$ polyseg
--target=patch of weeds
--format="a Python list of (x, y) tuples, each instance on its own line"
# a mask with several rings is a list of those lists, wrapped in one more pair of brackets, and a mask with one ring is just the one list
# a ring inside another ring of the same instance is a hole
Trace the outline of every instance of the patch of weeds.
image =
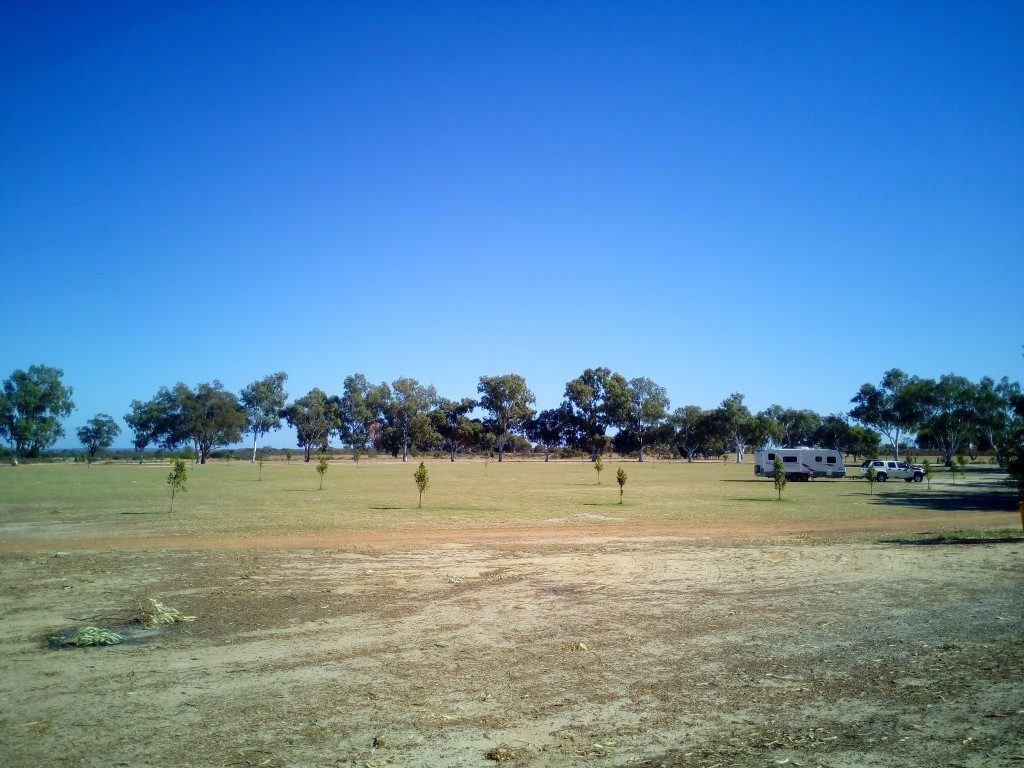
[(51, 643), (59, 646), (82, 647), (118, 645), (125, 642), (125, 637), (113, 631), (92, 626), (80, 628), (68, 637), (55, 636), (51, 638)]
[(174, 624), (180, 622), (190, 622), (194, 621), (196, 617), (183, 615), (178, 609), (167, 606), (154, 599), (150, 598), (151, 609), (143, 613), (140, 623), (147, 628), (155, 628)]

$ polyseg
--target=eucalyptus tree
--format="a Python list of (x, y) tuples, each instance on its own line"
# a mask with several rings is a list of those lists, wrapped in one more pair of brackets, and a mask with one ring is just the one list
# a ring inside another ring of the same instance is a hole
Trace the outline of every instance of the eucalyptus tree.
[(708, 454), (710, 450), (710, 445), (715, 439), (716, 422), (712, 411), (706, 410), (696, 405), (688, 405), (677, 409), (672, 414), (669, 420), (672, 430), (670, 441), (679, 453), (686, 458), (688, 463), (692, 463), (694, 455), (698, 453)]
[(786, 443), (780, 423), (770, 413), (760, 412), (753, 415), (747, 420), (744, 432), (747, 441), (747, 445), (752, 446), (756, 451), (768, 446)]
[(63, 373), (61, 369), (43, 365), (30, 365), (27, 371), (19, 369), (14, 371), (3, 383), (0, 393), (0, 436), (10, 444), (15, 454), (15, 460), (24, 455), (36, 456), (64, 436), (62, 421), (74, 411), (73, 389), (64, 385), (62, 381)]
[(847, 449), (853, 456), (855, 460), (862, 456), (870, 458), (878, 455), (881, 444), (881, 435), (869, 427), (858, 424), (850, 425), (850, 442)]
[(777, 439), (780, 446), (791, 448), (812, 443), (815, 431), (821, 424), (822, 420), (820, 416), (812, 410), (788, 408), (777, 405), (773, 405), (761, 413), (773, 419), (778, 424)]
[(383, 419), (383, 407), (391, 394), (386, 384), (371, 385), (363, 374), (358, 373), (345, 378), (339, 406), (339, 435), (344, 443), (353, 449), (354, 455), (366, 450), (373, 438), (374, 432)]
[(179, 392), (180, 399), (178, 403), (180, 417), (183, 421), (182, 428), (195, 447), (198, 463), (205, 464), (213, 448), (239, 442), (242, 438), (246, 423), (246, 416), (235, 395), (224, 388), (220, 381), (198, 383), (194, 391), (187, 388)]
[(1007, 442), (1007, 459), (1008, 483), (1015, 487), (1019, 498), (1024, 500), (1024, 395), (1018, 393), (1010, 396), (1010, 402), (1014, 413), (1008, 429)]
[(139, 464), (143, 461), (145, 449), (152, 443), (157, 443), (160, 438), (160, 429), (164, 414), (161, 403), (155, 399), (147, 401), (132, 400), (129, 412), (122, 417), (133, 433), (133, 445), (139, 456)]
[(468, 449), (479, 441), (483, 431), (482, 423), (477, 419), (471, 419), (468, 415), (478, 404), (473, 398), (463, 398), (457, 401), (440, 398), (430, 414), (434, 430), (439, 436), (442, 443), (449, 454), (451, 462), (455, 462), (457, 454)]
[(889, 439), (894, 451), (895, 459), (899, 459), (900, 438), (918, 427), (925, 414), (924, 394), (927, 387), (917, 376), (911, 377), (900, 369), (894, 368), (885, 372), (878, 386), (868, 383), (863, 384), (851, 401), (855, 406), (850, 412), (850, 416), (865, 425), (876, 429)]
[(90, 465), (95, 458), (99, 450), (104, 450), (110, 447), (117, 436), (121, 431), (119, 426), (112, 417), (103, 413), (98, 414), (77, 430), (77, 436), (85, 448)]
[(619, 427), (638, 443), (638, 461), (643, 463), (645, 445), (653, 434), (657, 433), (668, 416), (669, 400), (666, 389), (645, 376), (629, 380), (627, 389), (628, 405)]
[(722, 401), (720, 406), (715, 410), (714, 415), (718, 428), (728, 444), (735, 453), (737, 463), (742, 463), (750, 437), (750, 431), (752, 415), (748, 407), (743, 403), (744, 395), (740, 393), (733, 393)]
[(629, 383), (622, 375), (604, 367), (586, 369), (580, 376), (567, 382), (565, 392), (565, 405), (573, 420), (574, 426), (573, 435), (574, 447), (588, 451), (591, 461), (595, 461), (605, 448), (607, 441), (606, 434), (608, 429), (624, 423), (630, 407)]
[(526, 431), (527, 438), (544, 447), (545, 462), (549, 462), (552, 451), (564, 445), (572, 433), (572, 414), (564, 404), (556, 409), (548, 409), (540, 412), (527, 424)]
[(152, 400), (147, 403), (132, 401), (132, 412), (124, 417), (136, 433), (135, 444), (140, 452), (151, 441), (158, 442), (163, 447), (170, 450), (189, 442), (194, 448), (197, 463), (205, 464), (213, 448), (239, 442), (246, 426), (246, 415), (234, 394), (225, 390), (220, 381), (199, 383), (194, 390), (179, 381), (173, 388), (161, 387)]
[(990, 447), (993, 451), (999, 467), (1005, 467), (1011, 445), (1010, 439), (1014, 422), (1014, 414), (1013, 403), (1021, 397), (1021, 388), (1019, 383), (1010, 381), (1005, 375), (998, 383), (989, 377), (982, 378), (976, 389), (977, 429), (980, 440), (984, 447)]
[(850, 425), (845, 414), (831, 414), (823, 418), (812, 434), (810, 440), (810, 445), (836, 450), (843, 454), (853, 453), (851, 447), (854, 441)]
[(386, 386), (377, 393), (377, 402), (384, 421), (383, 439), (395, 455), (400, 453), (403, 462), (407, 462), (410, 448), (414, 444), (428, 443), (437, 438), (429, 417), (429, 411), (437, 400), (438, 396), (433, 386), (424, 386), (414, 379), (403, 377), (392, 382), (390, 388)]
[(502, 461), (505, 447), (514, 435), (523, 434), (534, 412), (530, 406), (536, 402), (534, 395), (527, 386), (524, 378), (516, 373), (492, 376), (480, 376), (477, 390), (480, 395), (479, 406), (490, 414), (490, 427), (495, 436), (494, 444), (498, 461)]
[(923, 411), (919, 426), (928, 433), (933, 443), (942, 451), (947, 466), (953, 466), (953, 458), (969, 438), (977, 431), (978, 419), (977, 401), (978, 397), (977, 387), (965, 377), (952, 374), (943, 374), (937, 382), (925, 379), (921, 381), (919, 401)]
[(239, 399), (247, 418), (246, 431), (253, 433), (253, 446), (252, 463), (257, 461), (257, 440), (262, 436), (281, 427), (281, 412), (285, 407), (288, 395), (284, 390), (284, 384), (289, 375), (283, 371), (265, 376), (259, 380), (253, 382), (241, 390)]
[(299, 446), (304, 450), (304, 462), (309, 462), (314, 449), (327, 450), (331, 433), (339, 427), (339, 407), (337, 399), (330, 397), (321, 389), (313, 388), (304, 396), (294, 401), (282, 411), (283, 418), (296, 430)]

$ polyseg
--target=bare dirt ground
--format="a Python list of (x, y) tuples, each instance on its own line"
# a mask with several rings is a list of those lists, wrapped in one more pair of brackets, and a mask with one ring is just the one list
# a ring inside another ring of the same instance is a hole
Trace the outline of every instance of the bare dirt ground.
[[(780, 539), (747, 531), (583, 531), (560, 525), (511, 535), (424, 533), (421, 540), (330, 537), (279, 543), (207, 541), (118, 543), (118, 550), (74, 540), (12, 544), (0, 554), (0, 763), (6, 766), (181, 765), (206, 766), (773, 766), (1007, 766), (1024, 764), (1024, 542), (926, 545), (871, 543), (855, 538)], [(150, 596), (198, 617), (161, 633), (133, 632), (138, 642), (106, 648), (50, 649), (45, 640), (60, 630), (87, 625), (129, 629)]]

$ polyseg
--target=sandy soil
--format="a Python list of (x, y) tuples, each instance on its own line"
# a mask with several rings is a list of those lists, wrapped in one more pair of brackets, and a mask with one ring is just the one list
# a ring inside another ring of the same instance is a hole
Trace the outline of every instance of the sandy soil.
[[(909, 545), (830, 539), (750, 542), (743, 531), (582, 533), (566, 525), (508, 535), (424, 535), (420, 541), (322, 539), (269, 548), (248, 539), (234, 548), (224, 541), (158, 542), (108, 549), (79, 541), (36, 542), (0, 551), (0, 763), (6, 766), (181, 765), (206, 766), (736, 766), (1012, 766), (1024, 762), (1024, 543)], [(83, 625), (130, 629), (134, 642), (108, 648), (50, 649), (47, 637)], [(131, 626), (151, 596), (197, 617), (196, 622), (149, 634)]]

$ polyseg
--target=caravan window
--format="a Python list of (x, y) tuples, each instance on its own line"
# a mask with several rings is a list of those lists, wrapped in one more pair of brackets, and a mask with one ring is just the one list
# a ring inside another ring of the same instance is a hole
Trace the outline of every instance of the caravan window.
[(823, 460), (822, 456), (815, 456), (815, 462), (819, 463)]
[(777, 456), (773, 453), (769, 453), (767, 456), (767, 460), (772, 461), (774, 461), (776, 457)]
[(786, 463), (797, 463), (797, 456), (793, 455), (795, 456), (784, 456), (783, 458), (783, 462)]
[(827, 464), (832, 465), (836, 464), (836, 457), (832, 456), (828, 456), (830, 457), (827, 457)]

